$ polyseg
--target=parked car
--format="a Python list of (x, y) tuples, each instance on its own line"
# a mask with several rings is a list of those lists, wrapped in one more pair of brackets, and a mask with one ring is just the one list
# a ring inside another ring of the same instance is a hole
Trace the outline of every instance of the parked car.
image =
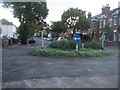
[(52, 41), (52, 38), (47, 38), (48, 41)]
[(35, 43), (35, 38), (34, 37), (30, 37), (29, 40), (29, 44), (34, 43)]
[(68, 39), (63, 37), (59, 37), (57, 40), (57, 41), (64, 40), (68, 40)]

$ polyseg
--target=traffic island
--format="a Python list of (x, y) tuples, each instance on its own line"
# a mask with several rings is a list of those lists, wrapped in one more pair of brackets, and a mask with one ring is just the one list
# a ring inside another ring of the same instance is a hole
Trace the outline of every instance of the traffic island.
[(33, 55), (38, 56), (55, 56), (70, 57), (85, 58), (89, 58), (94, 57), (92, 58), (97, 57), (102, 57), (116, 55), (118, 54), (117, 51), (115, 51), (108, 49), (100, 50), (90, 49), (86, 49), (79, 51), (74, 51), (76, 50), (72, 51), (65, 51), (57, 49), (48, 49), (34, 48), (32, 51)]

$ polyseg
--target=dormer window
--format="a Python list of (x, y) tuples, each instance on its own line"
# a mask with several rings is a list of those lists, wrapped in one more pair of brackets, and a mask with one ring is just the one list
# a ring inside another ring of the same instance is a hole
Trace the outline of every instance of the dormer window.
[(105, 19), (106, 17), (107, 16), (103, 15), (102, 14), (101, 19)]

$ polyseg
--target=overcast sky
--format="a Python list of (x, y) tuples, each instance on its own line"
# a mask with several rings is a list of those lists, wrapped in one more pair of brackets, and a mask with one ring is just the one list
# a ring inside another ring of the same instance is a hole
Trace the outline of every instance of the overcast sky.
[[(65, 10), (66, 12), (66, 10), (71, 7), (75, 8), (79, 7), (78, 8), (84, 11), (86, 11), (86, 15), (89, 11), (90, 12), (92, 13), (92, 16), (96, 15), (100, 13), (101, 13), (101, 9), (103, 5), (109, 4), (110, 5), (110, 9), (112, 10), (118, 7), (118, 3), (120, 0), (46, 0), (47, 2), (47, 6), (49, 10), (49, 12), (48, 16), (45, 21), (50, 24), (50, 21), (56, 21), (61, 20), (61, 16)], [(2, 8), (0, 4), (0, 19), (4, 18), (11, 22), (12, 22), (17, 26), (19, 26), (19, 23), (17, 19), (13, 18), (12, 12), (10, 12), (10, 10)]]

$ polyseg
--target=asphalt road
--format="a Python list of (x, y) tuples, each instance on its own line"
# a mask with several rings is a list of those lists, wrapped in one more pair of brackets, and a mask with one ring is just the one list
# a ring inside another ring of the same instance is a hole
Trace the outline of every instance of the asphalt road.
[(42, 88), (58, 87), (61, 88), (117, 88), (118, 86), (118, 58), (117, 56), (113, 56), (102, 58), (90, 58), (84, 59), (78, 58), (74, 58), (54, 57), (49, 57), (33, 56), (31, 53), (31, 47), (39, 46), (37, 44), (30, 47), (26, 46), (24, 46), (14, 45), (7, 48), (3, 48), (2, 63), (2, 76), (3, 86), (4, 88), (13, 87), (11, 88), (17, 87), (22, 88), (20, 87), (29, 88), (27, 87), (33, 88), (31, 87)]

